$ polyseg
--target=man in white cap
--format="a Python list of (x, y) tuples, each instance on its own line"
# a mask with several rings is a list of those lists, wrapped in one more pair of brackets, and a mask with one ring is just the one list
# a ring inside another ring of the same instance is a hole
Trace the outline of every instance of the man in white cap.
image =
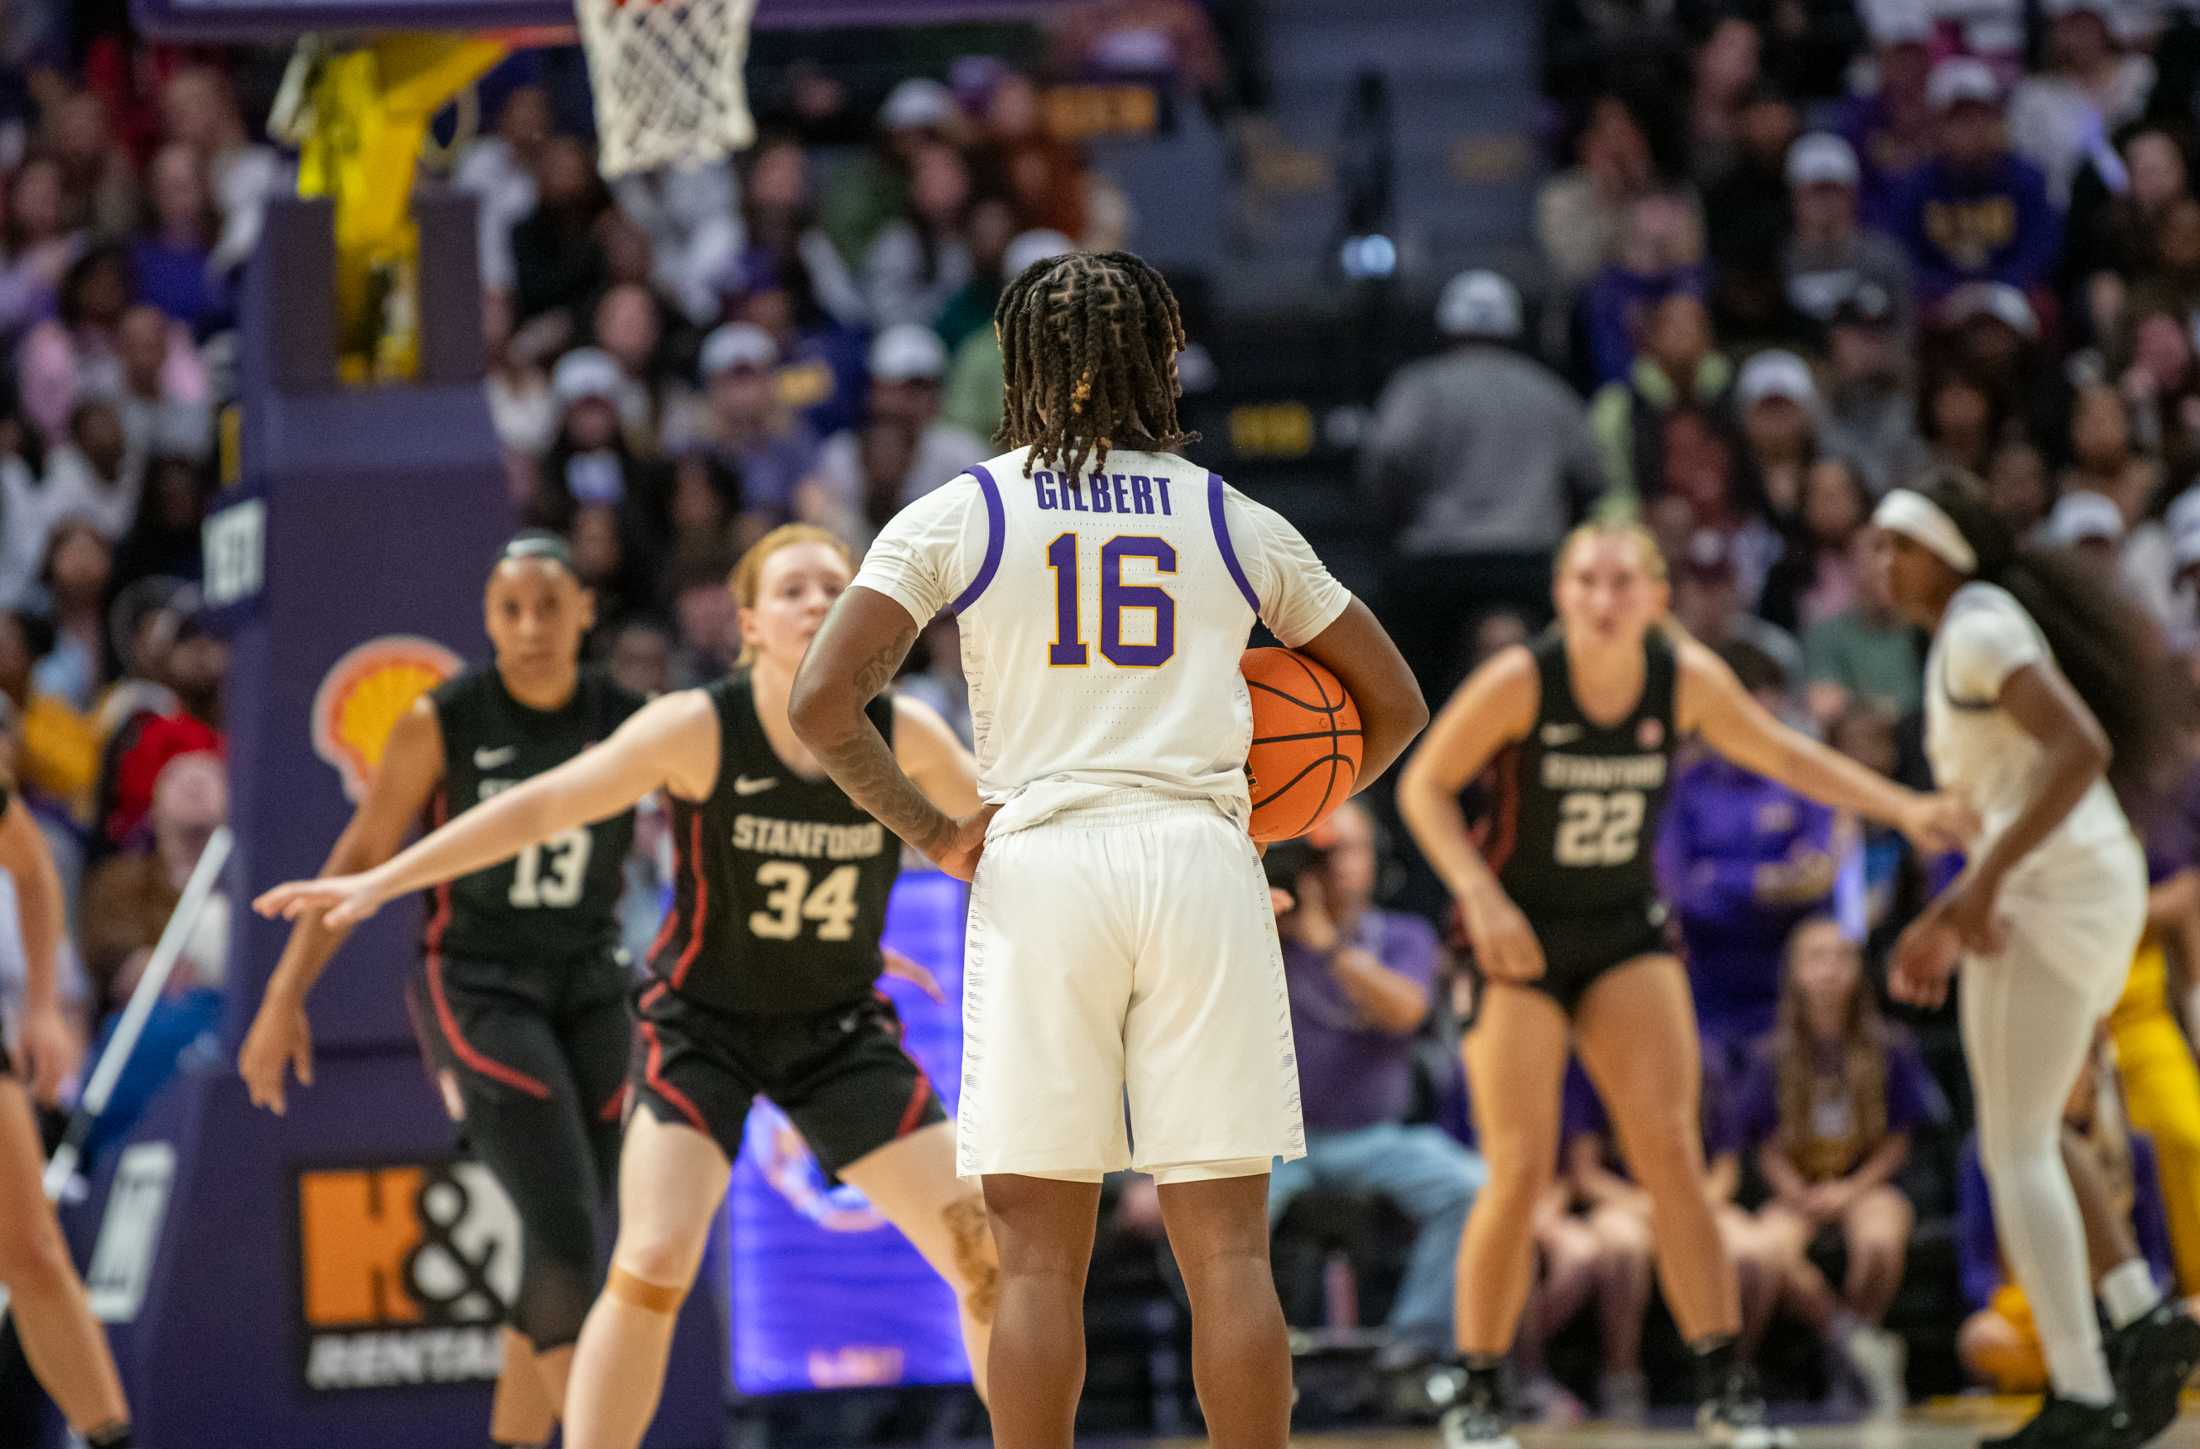
[(1896, 322), (1906, 332), (1910, 279), (1908, 258), (1892, 240), (1860, 225), (1859, 191), (1862, 173), (1856, 153), (1847, 140), (1830, 132), (1818, 132), (1801, 137), (1789, 151), (1785, 165), (1794, 222), (1782, 258), (1783, 287), (1791, 309), (1816, 323), (1829, 325), (1839, 305), (1868, 283), (1904, 313)]
[(1562, 537), (1606, 492), (1607, 484), (1581, 403), (1561, 378), (1519, 348), (1524, 323), (1520, 296), (1510, 281), (1493, 271), (1474, 270), (1452, 279), (1438, 301), (1437, 320), (1451, 350), (1404, 366), (1386, 385), (1360, 458), (1362, 487), (1411, 564), (1393, 571), (1386, 612), (1408, 657), (1425, 680), (1449, 682), (1462, 631), (1475, 623), (1472, 615), (1496, 603), (1541, 605), (1542, 582), (1529, 577), (1519, 584), (1524, 600), (1503, 596), (1504, 569), (1489, 563), (1491, 556), (1546, 558)]
[[(1004, 379), (1000, 348), (990, 322), (963, 340), (954, 352), (940, 415), (947, 421), (983, 439), (991, 438), (1001, 419)], [(1077, 249), (1069, 236), (1049, 229), (1034, 229), (1016, 235), (1003, 253), (1001, 275), (1004, 285), (1035, 263), (1068, 254)]]
[(937, 80), (914, 76), (897, 84), (884, 100), (877, 117), (877, 142), (873, 150), (842, 168), (820, 205), (820, 225), (850, 269), (862, 266), (873, 242), (906, 205), (910, 165), (923, 146), (955, 139), (961, 121), (952, 90)]
[(1801, 506), (1804, 477), (1816, 453), (1820, 403), (1815, 381), (1807, 363), (1792, 351), (1768, 350), (1751, 356), (1739, 372), (1734, 392), (1734, 404), (1747, 456), (1776, 515), (1792, 516)]
[(684, 435), (668, 443), (668, 450), (677, 453), (700, 452), (730, 469), (740, 477), (743, 513), (758, 513), (773, 524), (789, 518), (796, 488), (813, 466), (820, 446), (815, 434), (781, 404), (776, 383), (781, 351), (770, 333), (750, 323), (735, 322), (720, 326), (705, 338), (699, 357), (700, 405), (688, 412)]
[(2126, 525), (2121, 509), (2108, 496), (2088, 490), (2076, 490), (2064, 494), (2054, 506), (2041, 529), (2041, 541), (2053, 547), (2069, 548), (2085, 557), (2103, 574), (2115, 572)]
[(2024, 80), (2016, 89), (2009, 108), (2009, 132), (2014, 149), (2040, 166), (2048, 178), (2050, 193), (2058, 205), (2068, 206), (2072, 182), (2089, 156), (2111, 156), (2108, 137), (2142, 114), (2154, 85), (2155, 67), (2144, 55), (2124, 52), (2109, 0), (2041, 0), (2040, 9), (2049, 26), (2045, 54), (2051, 68)]
[(2009, 151), (2002, 116), (2003, 95), (1999, 80), (1986, 63), (1966, 57), (1941, 61), (1932, 74), (1927, 93), (1937, 118), (1937, 151), (1900, 190), (1891, 207), (1895, 228), (1914, 265), (1918, 297), (1930, 305), (1970, 281), (1998, 281), (2028, 294), (2051, 283), (2059, 257), (2063, 221), (2037, 165)]
[[(799, 492), (797, 511), (808, 520), (837, 529), (853, 543), (866, 546), (878, 525), (905, 505), (948, 482), (992, 455), (981, 438), (939, 417), (942, 389), (948, 361), (944, 345), (930, 328), (907, 323), (887, 329), (874, 341), (869, 355), (870, 387), (864, 427), (836, 434), (823, 444), (807, 486)], [(895, 479), (873, 477), (865, 462), (867, 435), (879, 429), (901, 434), (902, 447), (870, 450), (874, 459), (884, 456), (908, 460)]]

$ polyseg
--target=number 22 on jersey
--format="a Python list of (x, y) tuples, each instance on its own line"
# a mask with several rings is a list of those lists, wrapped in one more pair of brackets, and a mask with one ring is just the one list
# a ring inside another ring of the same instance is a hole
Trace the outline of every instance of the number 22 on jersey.
[(1646, 807), (1645, 797), (1638, 790), (1608, 792), (1578, 791), (1564, 795), (1559, 802), (1560, 818), (1553, 849), (1556, 863), (1564, 867), (1625, 865), (1635, 858)]
[[(1178, 560), (1175, 548), (1163, 538), (1147, 535), (1114, 537), (1100, 547), (1100, 653), (1113, 665), (1123, 668), (1155, 668), (1166, 664), (1175, 654), (1175, 599), (1153, 582), (1125, 582), (1125, 561), (1143, 560), (1155, 577), (1175, 574)], [(1050, 668), (1087, 668), (1090, 659), (1081, 614), (1079, 535), (1067, 531), (1056, 537), (1046, 549), (1046, 566), (1055, 573), (1056, 633), (1047, 653)], [(1144, 643), (1127, 637), (1125, 614), (1150, 615), (1150, 630)]]

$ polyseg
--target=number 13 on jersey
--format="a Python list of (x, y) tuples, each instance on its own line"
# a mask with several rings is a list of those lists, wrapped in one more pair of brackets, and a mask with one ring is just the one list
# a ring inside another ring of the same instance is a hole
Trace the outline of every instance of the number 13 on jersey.
[[(1143, 561), (1153, 578), (1175, 574), (1178, 556), (1172, 544), (1157, 536), (1121, 536), (1108, 540), (1099, 550), (1100, 585), (1100, 653), (1113, 665), (1124, 668), (1154, 668), (1166, 664), (1175, 653), (1175, 599), (1155, 582), (1125, 582), (1126, 561)], [(1048, 653), (1049, 667), (1082, 668), (1090, 663), (1081, 614), (1079, 536), (1067, 531), (1048, 544), (1046, 564), (1055, 573), (1056, 633)], [(1150, 626), (1145, 643), (1126, 637), (1125, 614), (1150, 615)]]

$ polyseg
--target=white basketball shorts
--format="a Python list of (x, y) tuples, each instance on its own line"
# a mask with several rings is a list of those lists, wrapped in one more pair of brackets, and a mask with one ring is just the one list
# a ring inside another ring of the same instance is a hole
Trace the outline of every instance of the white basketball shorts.
[(958, 1137), (959, 1175), (1013, 1174), (1080, 1181), (1133, 1167), (1165, 1183), (1257, 1174), (1306, 1152), (1285, 975), (1265, 876), (1245, 830), (1209, 801), (1128, 795), (1059, 814), (987, 842), (973, 883), (964, 971), (964, 1042)]

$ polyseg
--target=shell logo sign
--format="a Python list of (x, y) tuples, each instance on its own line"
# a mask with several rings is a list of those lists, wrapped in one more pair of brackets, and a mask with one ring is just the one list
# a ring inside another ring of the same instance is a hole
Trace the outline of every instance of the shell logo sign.
[(315, 753), (339, 772), (347, 799), (357, 802), (380, 759), (393, 726), (421, 695), (458, 674), (464, 662), (443, 644), (421, 636), (393, 635), (366, 641), (343, 654), (330, 669), (316, 691), (311, 712), (311, 739)]

